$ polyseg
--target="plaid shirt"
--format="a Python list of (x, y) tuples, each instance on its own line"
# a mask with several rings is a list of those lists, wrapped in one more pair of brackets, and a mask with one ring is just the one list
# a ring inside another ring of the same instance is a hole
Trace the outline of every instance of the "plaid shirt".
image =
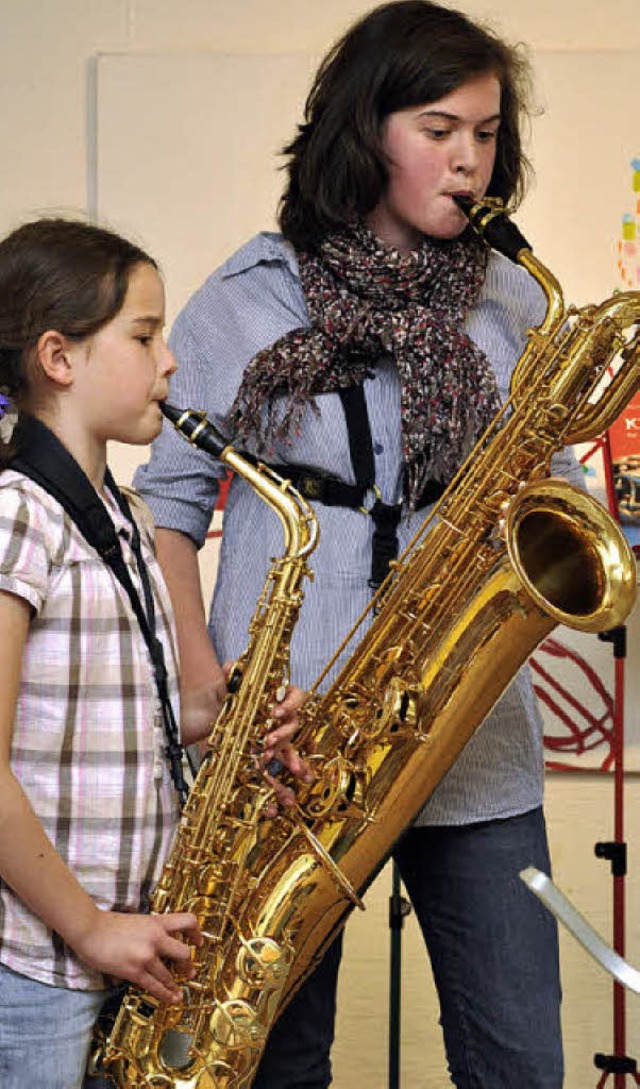
[[(176, 799), (163, 753), (165, 742), (150, 657), (125, 590), (58, 503), (36, 483), (10, 469), (0, 475), (0, 588), (26, 600), (34, 610), (25, 652), (11, 751), (11, 765), (56, 849), (101, 909), (127, 911), (144, 910), (152, 887), (159, 875), (177, 819)], [(90, 991), (105, 986), (104, 976), (83, 965), (61, 939), (28, 910), (7, 885), (0, 881), (0, 961), (11, 969), (44, 983)], [(177, 705), (176, 650), (168, 595), (155, 558), (150, 532), (141, 524), (142, 550), (153, 590), (158, 636), (164, 645), (172, 700)], [(142, 595), (128, 524), (113, 502), (107, 507), (119, 533), (124, 557), (138, 591)]]

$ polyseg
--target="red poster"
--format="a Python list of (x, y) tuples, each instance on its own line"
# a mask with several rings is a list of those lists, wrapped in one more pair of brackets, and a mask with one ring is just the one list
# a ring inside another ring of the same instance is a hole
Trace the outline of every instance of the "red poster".
[(618, 503), (620, 520), (633, 545), (637, 544), (640, 539), (640, 394), (636, 394), (609, 430), (610, 447), (615, 489)]

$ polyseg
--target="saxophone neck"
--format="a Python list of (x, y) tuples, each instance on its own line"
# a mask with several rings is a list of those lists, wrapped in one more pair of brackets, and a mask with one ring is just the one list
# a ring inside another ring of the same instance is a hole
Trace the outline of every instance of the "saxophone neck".
[(468, 218), (472, 227), (489, 246), (513, 262), (524, 267), (540, 285), (545, 295), (547, 306), (545, 317), (537, 331), (542, 335), (555, 332), (565, 317), (565, 307), (562, 289), (556, 277), (533, 253), (532, 247), (512, 220), (507, 209), (500, 199), (488, 197), (476, 202), (462, 196), (455, 196), (454, 200)]
[[(549, 383), (546, 392), (551, 402), (564, 405), (567, 424), (562, 439), (567, 444), (590, 441), (608, 429), (640, 386), (640, 292), (617, 293), (598, 306), (566, 309), (560, 284), (552, 273), (533, 253), (531, 247), (511, 220), (502, 202), (489, 197), (477, 202), (457, 196), (454, 200), (486, 243), (526, 269), (544, 291), (547, 305), (545, 317), (540, 325), (530, 333), (524, 352), (514, 370), (511, 385), (512, 395), (521, 390), (530, 398), (536, 376), (542, 373), (543, 367), (555, 365), (555, 372), (549, 371)], [(616, 358), (615, 375), (606, 389), (600, 390), (599, 385)]]
[(285, 541), (285, 555), (289, 558), (303, 559), (311, 554), (316, 547), (319, 539), (319, 528), (317, 518), (311, 506), (290, 482), (259, 461), (255, 464), (239, 453), (231, 446), (226, 446), (221, 459), (236, 474), (248, 482), (256, 493), (278, 516), (283, 526)]
[(560, 283), (546, 265), (545, 265), (535, 256), (531, 250), (526, 250), (521, 253), (518, 263), (528, 271), (541, 287), (545, 295), (547, 307), (545, 316), (542, 322), (538, 327), (538, 332), (542, 335), (555, 333), (566, 319), (566, 311), (563, 293)]
[(165, 416), (186, 440), (216, 458), (249, 483), (254, 490), (277, 514), (283, 526), (285, 537), (285, 553), (288, 558), (303, 559), (315, 549), (319, 538), (318, 522), (312, 508), (288, 480), (284, 479), (264, 464), (252, 460), (235, 450), (207, 417), (204, 410), (180, 409), (164, 401), (160, 407)]
[(555, 336), (566, 320), (566, 313), (563, 292), (560, 283), (549, 269), (534, 255), (532, 247), (511, 219), (508, 211), (501, 200), (488, 197), (474, 203), (467, 198), (457, 196), (453, 198), (467, 217), (472, 227), (489, 246), (526, 270), (542, 288), (546, 301), (546, 311), (545, 316), (533, 335), (529, 335), (526, 347), (513, 373), (511, 387), (512, 391), (527, 381), (531, 370), (535, 365), (542, 342)]

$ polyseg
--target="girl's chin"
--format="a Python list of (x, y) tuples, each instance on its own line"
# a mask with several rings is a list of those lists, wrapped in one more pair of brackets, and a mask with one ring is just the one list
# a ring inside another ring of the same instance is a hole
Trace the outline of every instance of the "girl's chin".
[(117, 435), (116, 441), (129, 445), (148, 445), (159, 435), (162, 429), (162, 415), (158, 411), (158, 419), (151, 418), (151, 416), (128, 429), (126, 434)]

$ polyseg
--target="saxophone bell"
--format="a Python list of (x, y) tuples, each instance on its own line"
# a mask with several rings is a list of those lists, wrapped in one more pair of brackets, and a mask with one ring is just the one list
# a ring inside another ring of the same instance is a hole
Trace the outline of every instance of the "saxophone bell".
[(557, 478), (526, 484), (510, 503), (505, 520), (505, 535), (507, 551), (512, 568), (537, 606), (555, 622), (589, 634), (606, 631), (623, 624), (632, 607), (636, 593), (636, 568), (634, 556), (624, 534), (617, 527), (601, 504), (586, 492)]

